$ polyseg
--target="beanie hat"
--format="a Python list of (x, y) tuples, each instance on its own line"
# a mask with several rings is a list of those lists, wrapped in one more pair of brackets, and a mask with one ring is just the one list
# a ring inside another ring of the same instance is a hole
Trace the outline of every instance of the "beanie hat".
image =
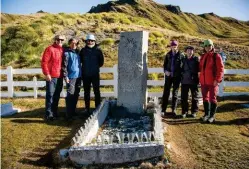
[(204, 48), (205, 46), (209, 46), (209, 45), (213, 46), (213, 41), (209, 39), (205, 40), (204, 40), (203, 44)]
[(172, 40), (170, 44), (170, 46), (177, 46), (178, 44), (179, 43), (175, 40)]

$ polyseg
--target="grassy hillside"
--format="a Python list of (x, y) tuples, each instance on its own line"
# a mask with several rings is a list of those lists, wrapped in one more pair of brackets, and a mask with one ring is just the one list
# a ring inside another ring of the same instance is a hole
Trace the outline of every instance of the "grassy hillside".
[(248, 22), (243, 22), (235, 20), (231, 18), (223, 18), (219, 17), (214, 14), (204, 14), (199, 16), (192, 14), (181, 12), (179, 7), (161, 5), (149, 0), (127, 0), (129, 1), (119, 0), (121, 1), (109, 2), (104, 5), (99, 5), (91, 9), (87, 14), (81, 15), (76, 13), (72, 14), (59, 13), (59, 14), (40, 13), (29, 15), (21, 15), (1, 14), (2, 25), (1, 30), (1, 52), (2, 56), (1, 61), (3, 68), (9, 65), (22, 68), (27, 67), (40, 67), (40, 59), (43, 51), (52, 41), (54, 34), (62, 33), (66, 35), (67, 39), (73, 36), (75, 36), (81, 40), (81, 48), (84, 44), (83, 39), (87, 33), (94, 33), (97, 37), (97, 42), (103, 50), (105, 55), (105, 67), (112, 66), (117, 63), (119, 35), (121, 31), (132, 31), (145, 30), (150, 32), (149, 41), (149, 49), (148, 53), (149, 67), (162, 67), (165, 52), (169, 51), (168, 44), (171, 39), (176, 39), (180, 41), (180, 49), (182, 50), (189, 44), (194, 45), (197, 49), (197, 56), (202, 50), (199, 44), (203, 39), (208, 37), (214, 40), (216, 46), (223, 47), (228, 56), (228, 61), (227, 68), (248, 68), (249, 64), (248, 30), (249, 30)]
[(115, 2), (109, 1), (109, 3), (97, 6), (92, 8), (88, 13), (111, 12), (109, 11), (125, 13), (126, 15), (137, 16), (147, 18), (157, 25), (163, 28), (167, 28), (172, 30), (176, 30), (180, 32), (186, 33), (191, 35), (212, 36), (223, 38), (228, 38), (239, 37), (243, 39), (245, 38), (249, 39), (249, 35), (248, 32), (249, 26), (248, 22), (239, 21), (235, 19), (231, 18), (223, 18), (218, 16), (213, 13), (209, 13), (200, 15), (195, 15), (190, 13), (186, 13), (182, 12), (179, 6), (165, 5), (159, 4), (151, 0), (122, 0)]

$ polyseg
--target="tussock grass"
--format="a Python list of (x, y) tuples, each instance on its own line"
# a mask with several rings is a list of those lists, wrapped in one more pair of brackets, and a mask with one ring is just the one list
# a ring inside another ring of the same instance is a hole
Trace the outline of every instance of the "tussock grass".
[[(20, 68), (33, 67), (40, 67), (40, 59), (45, 48), (52, 43), (54, 34), (64, 33), (67, 38), (74, 36), (82, 40), (89, 31), (96, 34), (98, 43), (102, 43), (101, 48), (106, 51), (105, 54), (106, 61), (104, 66), (113, 66), (117, 61), (117, 48), (120, 32), (125, 31), (138, 31), (145, 30), (150, 32), (149, 39), (149, 45), (148, 58), (150, 67), (161, 67), (163, 63), (163, 58), (165, 54), (170, 49), (166, 47), (171, 39), (176, 39), (180, 41), (180, 49), (183, 50), (185, 46), (190, 44), (196, 47), (196, 53), (201, 53), (202, 49), (198, 43), (205, 38), (212, 38), (217, 46), (223, 47), (224, 51), (236, 53), (239, 57), (235, 57), (228, 55), (227, 68), (247, 68), (249, 63), (247, 58), (248, 52), (248, 47), (229, 43), (229, 41), (234, 42), (238, 42), (238, 37), (242, 44), (248, 42), (242, 38), (248, 39), (248, 35), (242, 36), (246, 26), (242, 22), (239, 27), (242, 32), (234, 34), (228, 34), (226, 38), (218, 38), (219, 35), (224, 34), (223, 30), (224, 26), (219, 23), (228, 22), (210, 15), (205, 18), (187, 14), (177, 15), (164, 10), (164, 6), (153, 5), (150, 3), (140, 2), (137, 6), (122, 5), (118, 6), (123, 13), (112, 12), (106, 13), (107, 12), (79, 15), (81, 14), (64, 14), (66, 13), (52, 14), (47, 13), (41, 14), (36, 14), (25, 16), (16, 15), (11, 19), (12, 15), (1, 15), (2, 18), (10, 18), (8, 23), (4, 22), (1, 28), (2, 32), (1, 38), (2, 56), (1, 60), (3, 69), (9, 65)], [(229, 23), (225, 29), (233, 29), (229, 32), (238, 32), (236, 22), (232, 22), (230, 27)], [(215, 21), (216, 25), (211, 23)], [(203, 28), (204, 32), (201, 31)]]

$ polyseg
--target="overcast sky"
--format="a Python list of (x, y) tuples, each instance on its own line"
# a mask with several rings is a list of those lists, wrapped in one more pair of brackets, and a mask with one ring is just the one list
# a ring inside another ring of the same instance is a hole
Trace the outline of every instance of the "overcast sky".
[[(1, 0), (1, 12), (13, 14), (28, 14), (35, 13), (40, 10), (47, 12), (54, 13), (64, 12), (65, 13), (80, 13), (82, 14), (88, 12), (92, 6), (94, 6), (108, 2), (108, 0), (89, 0), (91, 1), (85, 0)], [(183, 12), (190, 12), (196, 14), (208, 13), (213, 12), (220, 16), (229, 16), (240, 20), (249, 21), (249, 0), (154, 0), (161, 4), (169, 4), (181, 6), (180, 7)]]

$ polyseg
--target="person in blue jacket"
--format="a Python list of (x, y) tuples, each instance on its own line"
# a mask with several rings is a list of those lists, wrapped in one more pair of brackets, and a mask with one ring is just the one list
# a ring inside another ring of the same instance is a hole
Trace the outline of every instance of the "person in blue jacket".
[(66, 84), (67, 91), (66, 102), (66, 118), (71, 120), (72, 116), (76, 115), (76, 112), (75, 112), (78, 99), (80, 91), (81, 83), (81, 64), (80, 57), (77, 50), (78, 40), (74, 38), (71, 38), (68, 43), (69, 44), (69, 48), (65, 49), (63, 59), (63, 64), (62, 68), (63, 74)]

